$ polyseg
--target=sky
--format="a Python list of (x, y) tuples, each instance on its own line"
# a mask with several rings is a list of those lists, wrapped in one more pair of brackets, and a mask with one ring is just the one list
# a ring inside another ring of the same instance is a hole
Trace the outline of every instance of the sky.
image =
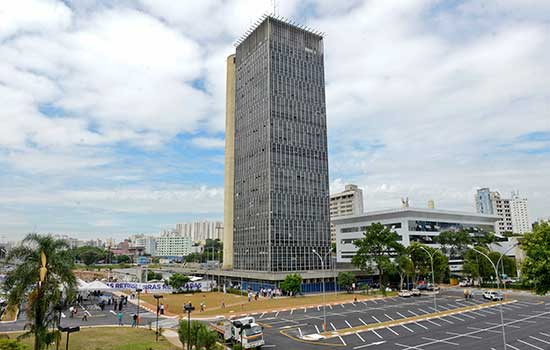
[[(179, 222), (222, 218), (225, 106), (225, 58), (234, 51), (233, 43), (264, 13), (274, 12), (273, 1), (243, 0), (119, 0), (6, 0), (0, 7), (0, 238), (14, 241), (29, 232), (68, 234), (79, 239), (121, 237), (136, 233), (156, 233)], [(550, 216), (550, 2), (543, 0), (508, 0), (494, 1), (278, 0), (275, 9), (278, 14), (325, 32), (325, 67), (331, 192), (341, 191), (346, 183), (355, 183), (364, 189), (366, 211), (400, 206), (400, 197), (409, 197), (412, 207), (426, 207), (428, 199), (434, 199), (437, 208), (474, 211), (474, 194), (478, 187), (490, 187), (508, 197), (514, 189), (529, 200), (530, 220)]]

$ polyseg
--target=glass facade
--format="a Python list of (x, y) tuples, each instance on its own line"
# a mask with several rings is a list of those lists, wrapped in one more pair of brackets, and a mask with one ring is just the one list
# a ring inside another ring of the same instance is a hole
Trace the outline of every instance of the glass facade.
[(322, 269), (320, 259), (312, 252), (313, 248), (323, 257), (330, 249), (330, 233), (327, 143), (323, 49), (322, 37), (268, 16), (236, 49), (235, 157), (234, 234), (234, 268), (245, 270), (285, 271)]

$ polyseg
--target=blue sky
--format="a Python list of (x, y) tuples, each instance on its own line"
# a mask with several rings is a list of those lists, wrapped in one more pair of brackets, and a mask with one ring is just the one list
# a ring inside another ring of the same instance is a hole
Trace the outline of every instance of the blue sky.
[[(232, 44), (261, 14), (271, 11), (272, 1), (232, 1), (210, 0), (191, 2), (164, 0), (63, 2), (55, 0), (21, 0), (4, 4), (0, 14), (0, 161), (0, 238), (17, 239), (30, 231), (61, 233), (80, 237), (122, 237), (134, 233), (155, 233), (178, 222), (223, 218), (223, 190), (225, 75), (225, 58), (234, 50)], [(381, 1), (279, 0), (278, 13), (325, 32), (325, 62), (331, 191), (337, 191), (351, 181), (366, 189), (366, 210), (397, 207), (401, 197), (409, 197), (413, 206), (425, 207), (428, 199), (434, 199), (438, 208), (474, 211), (473, 198), (476, 187), (489, 187), (508, 195), (515, 189), (528, 198), (531, 220), (550, 216), (550, 80), (550, 5), (544, 0), (474, 1)]]

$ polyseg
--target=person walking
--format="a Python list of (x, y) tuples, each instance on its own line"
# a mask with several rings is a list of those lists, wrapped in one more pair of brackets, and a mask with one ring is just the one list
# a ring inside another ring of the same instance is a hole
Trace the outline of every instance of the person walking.
[(137, 327), (137, 321), (138, 317), (137, 314), (133, 314), (132, 317), (132, 327)]
[(120, 310), (117, 315), (118, 323), (119, 326), (123, 326), (123, 314)]
[(164, 315), (165, 311), (165, 307), (163, 303), (161, 303), (159, 307), (160, 309), (160, 314), (163, 315)]

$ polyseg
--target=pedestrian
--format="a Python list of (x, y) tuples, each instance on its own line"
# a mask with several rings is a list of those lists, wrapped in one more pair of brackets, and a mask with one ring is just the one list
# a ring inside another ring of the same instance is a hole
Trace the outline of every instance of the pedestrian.
[(357, 298), (358, 297), (354, 296), (354, 302), (357, 302)]
[(163, 315), (164, 315), (165, 309), (165, 307), (163, 303), (161, 303), (160, 306), (160, 314)]
[(118, 323), (119, 326), (122, 326), (123, 324), (123, 314), (120, 310), (117, 315)]
[(132, 317), (132, 327), (137, 327), (137, 321), (138, 317), (137, 314), (133, 314)]
[(200, 312), (204, 312), (205, 310), (205, 303), (202, 301), (201, 300), (200, 307)]
[(72, 305), (69, 309), (70, 314), (70, 318), (73, 318), (74, 316), (74, 308)]
[(82, 321), (86, 321), (87, 323), (88, 320), (87, 315), (88, 314), (84, 313), (82, 319)]
[(222, 309), (226, 308), (225, 307), (225, 301), (226, 300), (222, 299), (221, 306)]
[(469, 297), (469, 291), (466, 289), (464, 289), (464, 294), (463, 292), (464, 296), (464, 299), (468, 299)]

